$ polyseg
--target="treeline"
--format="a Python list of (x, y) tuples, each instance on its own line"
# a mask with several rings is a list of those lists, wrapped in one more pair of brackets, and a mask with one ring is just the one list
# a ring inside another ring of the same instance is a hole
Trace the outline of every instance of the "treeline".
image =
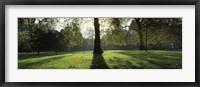
[[(101, 46), (103, 50), (113, 50), (117, 49), (124, 50), (133, 50), (137, 49), (142, 50), (180, 50), (182, 49), (182, 18), (99, 18), (100, 24), (100, 28), (105, 28), (107, 29), (100, 29), (101, 39)], [(81, 23), (85, 23), (92, 22), (93, 18), (36, 18), (18, 18), (18, 52), (33, 52), (37, 51), (39, 55), (41, 51), (55, 51), (56, 55), (60, 51), (72, 51), (89, 50), (93, 50), (94, 46), (94, 38), (95, 40), (94, 34), (95, 32), (93, 28), (85, 32), (90, 32), (86, 35), (90, 37), (85, 38), (81, 31)], [(63, 27), (57, 27), (60, 22)], [(83, 21), (87, 19), (92, 21)], [(63, 28), (59, 30), (57, 30), (58, 28)], [(106, 27), (101, 26), (106, 25)], [(58, 21), (63, 21), (61, 22)]]
[(66, 25), (65, 26), (61, 31), (58, 31), (54, 28), (56, 28), (56, 24), (59, 20), (56, 18), (37, 18), (39, 19), (33, 18), (19, 18), (18, 21), (18, 51), (21, 52), (32, 52), (37, 51), (39, 55), (41, 51), (55, 51), (56, 55), (58, 52), (59, 51), (68, 51), (72, 49), (70, 48), (79, 48), (83, 41), (82, 33), (81, 35), (80, 29), (77, 25), (77, 19), (70, 20), (72, 21)]
[(114, 45), (121, 49), (123, 48), (128, 49), (133, 49), (148, 50), (146, 49), (155, 50), (174, 50), (178, 49), (181, 50), (182, 48), (182, 19), (180, 18), (134, 18), (130, 20), (131, 22), (129, 26), (125, 26), (120, 19), (114, 19), (116, 23), (114, 27), (106, 30), (106, 34), (103, 39), (103, 43), (109, 47), (110, 45)]

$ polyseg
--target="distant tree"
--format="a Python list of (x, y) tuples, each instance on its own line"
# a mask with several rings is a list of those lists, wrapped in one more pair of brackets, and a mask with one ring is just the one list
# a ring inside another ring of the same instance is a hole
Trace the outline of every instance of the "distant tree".
[(138, 33), (139, 39), (139, 48), (140, 50), (144, 50), (145, 49), (144, 44), (144, 36), (143, 32), (144, 34), (143, 30), (145, 26), (143, 26), (144, 19), (145, 20), (147, 19), (141, 18), (134, 18), (131, 23), (130, 25), (130, 29), (133, 30), (134, 30)]
[(61, 38), (60, 33), (56, 30), (50, 30), (46, 33), (44, 34), (46, 35), (42, 35), (44, 39), (43, 39), (42, 43), (45, 44), (45, 48), (43, 45), (43, 49), (46, 50), (54, 50), (56, 55), (57, 53), (58, 55), (58, 52), (61, 48), (61, 44), (60, 46), (61, 42)]
[(34, 46), (33, 46), (37, 51), (37, 52), (39, 56), (41, 49), (42, 51), (44, 46), (45, 48), (45, 44), (42, 42), (44, 42), (46, 38), (45, 39), (45, 34), (48, 32), (45, 28), (44, 30), (45, 26), (41, 24), (41, 21), (38, 25), (38, 27), (33, 31), (32, 40), (31, 41), (33, 42)]
[[(18, 39), (20, 44), (22, 40), (25, 45), (26, 43), (26, 48), (29, 47), (27, 48), (32, 49), (36, 46), (36, 42), (38, 47), (39, 43), (38, 41), (42, 38), (38, 38), (42, 36), (40, 35), (45, 35), (43, 34), (38, 34), (43, 32), (40, 31), (40, 29), (42, 24), (41, 23), (41, 22), (37, 24), (35, 23), (37, 19), (35, 18), (19, 18), (18, 21), (18, 26), (19, 24), (18, 29)], [(32, 43), (32, 46), (28, 45), (31, 43)], [(20, 47), (18, 48), (22, 48), (24, 47)], [(39, 52), (38, 53), (39, 55)]]
[(87, 36), (88, 37), (84, 37), (82, 48), (82, 49), (89, 50), (93, 50), (94, 46), (94, 42), (95, 30), (92, 28), (87, 28), (85, 33)]
[(65, 25), (64, 29), (61, 30), (60, 34), (62, 35), (59, 37), (63, 39), (61, 40), (62, 46), (66, 47), (68, 50), (69, 52), (71, 48), (77, 46), (81, 46), (81, 45), (83, 42), (83, 37), (80, 31), (80, 27), (78, 21), (78, 19), (73, 19), (72, 23), (70, 23), (66, 25)]
[(122, 46), (128, 45), (127, 44), (125, 38), (125, 34), (126, 32), (123, 27), (124, 27), (123, 21), (124, 22), (125, 22), (125, 18), (111, 18), (113, 19), (109, 19), (111, 20), (110, 23), (110, 27), (111, 29), (107, 31), (110, 31), (110, 35), (109, 36), (111, 37), (105, 37), (108, 39), (112, 39), (109, 41), (111, 41), (113, 45)]
[(126, 43), (130, 40), (127, 39), (127, 29), (126, 31), (127, 22), (131, 19), (127, 18), (110, 18), (109, 21), (109, 28), (105, 30), (105, 34), (104, 36), (103, 43), (107, 44), (108, 45), (123, 46), (129, 45)]
[[(138, 34), (138, 37), (136, 36), (139, 40), (135, 40), (135, 43), (139, 43), (139, 49), (141, 50), (143, 49), (144, 51), (145, 46), (144, 41), (145, 43), (147, 39), (146, 47), (148, 44), (151, 49), (169, 49), (171, 45), (171, 44), (175, 43), (174, 41), (178, 42), (179, 44), (182, 37), (182, 30), (181, 25), (182, 22), (180, 18), (133, 18), (132, 22), (131, 22), (129, 31), (134, 32), (138, 32), (134, 36)], [(147, 31), (147, 35), (146, 33)]]

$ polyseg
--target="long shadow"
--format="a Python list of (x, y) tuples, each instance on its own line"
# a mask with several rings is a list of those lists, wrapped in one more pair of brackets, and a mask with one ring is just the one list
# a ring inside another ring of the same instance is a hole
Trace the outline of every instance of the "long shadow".
[[(53, 52), (41, 52), (38, 56), (38, 54), (34, 52), (32, 53), (18, 53), (18, 60), (22, 60), (32, 58), (39, 58), (49, 56), (50, 57), (51, 56), (55, 56), (56, 54)], [(58, 55), (69, 54), (75, 54), (80, 51), (73, 51), (71, 52), (65, 52), (57, 54)]]
[[(162, 68), (163, 69), (169, 69), (182, 68), (182, 64), (181, 61), (183, 60), (179, 59), (169, 59), (164, 56), (169, 56), (173, 57), (175, 55), (171, 54), (167, 54), (163, 53), (159, 54), (155, 53), (139, 53), (135, 54), (128, 52), (116, 52), (118, 53), (126, 55), (131, 56), (134, 58), (140, 59), (141, 60), (146, 61), (150, 63), (158, 66)], [(179, 64), (177, 65), (173, 64), (178, 61), (179, 62), (180, 60), (180, 66)]]
[(28, 59), (31, 58), (39, 58), (47, 56), (54, 56), (56, 54), (39, 54), (41, 55), (31, 53), (28, 53), (24, 54), (18, 54), (18, 60)]
[[(52, 61), (53, 61), (64, 58), (66, 56), (56, 56), (58, 57), (53, 57), (48, 59), (44, 59), (40, 61), (36, 62), (27, 63), (18, 65), (18, 69), (28, 69), (32, 68), (32, 66), (36, 65), (40, 65), (48, 63)], [(49, 68), (54, 68), (52, 67), (51, 67)]]
[(113, 67), (111, 68), (116, 69), (137, 69), (142, 67), (137, 66), (133, 63), (131, 62), (133, 61), (127, 60), (123, 60), (122, 58), (118, 57), (114, 57), (110, 60), (108, 61), (111, 61), (117, 65), (113, 65)]
[(102, 55), (103, 54), (93, 54), (92, 66), (91, 64), (90, 68), (93, 69), (109, 69), (109, 68), (106, 63)]

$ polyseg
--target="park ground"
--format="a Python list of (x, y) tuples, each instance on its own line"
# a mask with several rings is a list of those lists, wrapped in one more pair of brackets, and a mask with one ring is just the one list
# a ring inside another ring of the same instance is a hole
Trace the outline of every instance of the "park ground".
[(18, 69), (182, 69), (182, 52), (180, 51), (169, 51), (149, 50), (148, 52), (136, 50), (108, 50), (110, 51), (106, 51), (101, 55), (93, 55), (92, 51), (87, 51), (71, 52), (63, 53), (63, 52), (56, 55), (52, 52), (41, 52), (38, 56), (37, 53), (19, 53), (18, 56)]

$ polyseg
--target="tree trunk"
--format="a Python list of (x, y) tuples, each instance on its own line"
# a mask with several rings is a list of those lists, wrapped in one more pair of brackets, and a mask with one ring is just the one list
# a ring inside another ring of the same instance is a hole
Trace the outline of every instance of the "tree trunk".
[(146, 30), (146, 53), (148, 49), (147, 38), (147, 28)]
[(144, 41), (142, 40), (144, 40), (142, 32), (142, 23), (144, 19), (136, 18), (135, 19), (135, 20), (137, 24), (138, 27), (137, 32), (139, 36), (139, 42), (140, 40), (139, 44), (140, 46), (139, 45), (139, 50), (145, 50), (144, 43)]
[(94, 18), (94, 22), (95, 34), (94, 46), (93, 53), (96, 54), (102, 54), (103, 52), (103, 50), (101, 48), (100, 35), (100, 31), (99, 26), (100, 28), (99, 19), (98, 18)]
[(144, 44), (143, 38), (144, 40), (143, 36), (142, 31), (140, 26), (138, 31), (140, 43), (139, 49), (141, 50), (144, 50), (145, 49)]
[(56, 47), (55, 51), (56, 55), (58, 54), (57, 47)]
[(40, 49), (38, 47), (38, 56), (40, 53)]

